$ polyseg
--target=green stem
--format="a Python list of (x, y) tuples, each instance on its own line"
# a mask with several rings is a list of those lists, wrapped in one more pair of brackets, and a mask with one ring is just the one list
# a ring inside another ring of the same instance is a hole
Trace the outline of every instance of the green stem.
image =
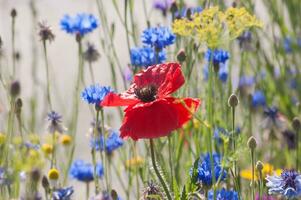
[[(74, 93), (74, 101), (72, 117), (70, 125), (70, 131), (73, 141), (75, 141), (76, 137), (77, 127), (78, 116), (79, 110), (79, 97), (80, 89), (81, 75), (83, 72), (83, 64), (82, 51), (82, 47), (81, 38), (79, 38), (78, 42), (77, 40), (78, 46), (78, 72), (77, 76), (76, 85)], [(74, 144), (72, 145), (70, 155), (68, 156), (69, 158), (68, 162), (67, 167), (64, 174), (65, 174), (64, 183), (66, 183), (67, 182), (68, 172), (73, 160), (75, 148), (75, 142), (72, 143)]]
[(13, 73), (12, 77), (15, 78), (16, 69), (16, 65), (15, 52), (16, 54), (15, 47), (15, 18), (17, 17), (12, 17), (12, 25), (11, 29), (12, 39), (12, 59), (13, 69)]
[(296, 130), (296, 170), (299, 171), (299, 130), (300, 129)]
[[(209, 79), (207, 93), (208, 91), (207, 107), (208, 113), (208, 117), (209, 125), (207, 135), (207, 146), (209, 153), (211, 166), (211, 170), (214, 175), (214, 166), (213, 155), (212, 140), (213, 122), (213, 117), (214, 119), (213, 112), (213, 93), (214, 89), (213, 82), (214, 75), (213, 68), (213, 61), (210, 57), (209, 64)], [(212, 185), (215, 185), (216, 179), (215, 181), (216, 177), (214, 176), (212, 176)], [(216, 193), (216, 189), (214, 186), (213, 191), (213, 199), (215, 199)], [(213, 49), (212, 53), (214, 51)]]
[(251, 149), (251, 156), (252, 172), (252, 181), (251, 185), (252, 189), (252, 200), (255, 200), (255, 183), (254, 179), (255, 173), (255, 169), (254, 154), (254, 149)]
[[(95, 189), (95, 194), (97, 195), (99, 192), (99, 181), (97, 171), (97, 164), (96, 157), (95, 148), (92, 148), (91, 155), (92, 153), (92, 158), (94, 173)], [(97, 120), (96, 123), (94, 127), (93, 133), (94, 141), (96, 142), (98, 139), (99, 135), (97, 130), (98, 126)], [(99, 117), (99, 111), (100, 110), (96, 109), (96, 119), (100, 118)]]
[[(103, 146), (104, 144), (104, 150), (102, 151), (103, 157), (103, 161), (105, 172), (105, 179), (106, 187), (107, 191), (110, 191), (110, 186), (108, 176), (108, 163), (106, 153), (106, 136), (104, 124), (104, 112), (103, 108), (100, 108), (101, 120), (101, 128), (104, 140)], [(97, 122), (98, 124), (98, 119)]]
[(89, 62), (89, 68), (91, 79), (93, 84), (95, 84), (94, 72), (93, 71), (92, 64), (93, 63)]
[(52, 135), (52, 144), (53, 148), (52, 151), (51, 166), (50, 168), (53, 168), (55, 166), (56, 162), (55, 163), (56, 148), (56, 141), (54, 140), (56, 140), (55, 136), (55, 132), (53, 132)]
[(88, 193), (90, 193), (89, 182), (87, 182), (86, 185), (86, 200), (90, 200), (89, 199), (90, 194)]
[(162, 176), (159, 171), (155, 158), (154, 144), (153, 139), (150, 139), (150, 145), (151, 159), (154, 170), (166, 194), (168, 200), (172, 200), (172, 197), (167, 186), (167, 185), (164, 180)]
[(49, 67), (47, 54), (46, 41), (47, 40), (43, 40), (43, 44), (44, 56), (46, 71), (47, 87), (47, 98), (50, 110), (52, 110), (52, 106), (50, 94), (50, 82)]

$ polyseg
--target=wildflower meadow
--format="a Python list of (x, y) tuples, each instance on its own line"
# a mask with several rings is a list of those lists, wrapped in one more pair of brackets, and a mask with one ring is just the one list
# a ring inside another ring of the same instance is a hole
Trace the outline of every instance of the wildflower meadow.
[(301, 1), (297, 0), (74, 0), (0, 0), (0, 200), (270, 200), (301, 200), (301, 152), (300, 148), (301, 116)]

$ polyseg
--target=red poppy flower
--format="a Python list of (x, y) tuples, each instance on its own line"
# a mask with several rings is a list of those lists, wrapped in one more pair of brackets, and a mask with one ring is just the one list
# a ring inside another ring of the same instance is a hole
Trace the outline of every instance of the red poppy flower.
[(197, 99), (189, 98), (175, 98), (170, 95), (182, 86), (185, 81), (181, 70), (181, 66), (177, 63), (168, 63), (151, 66), (134, 76), (134, 79), (132, 84), (128, 90), (121, 94), (109, 93), (104, 99), (101, 104), (101, 106), (128, 106), (124, 111), (125, 115), (122, 125), (120, 129), (121, 133), (121, 137), (130, 137), (135, 140), (143, 138), (155, 138), (169, 135), (171, 131), (179, 128), (192, 117), (191, 112), (195, 112), (201, 102)]

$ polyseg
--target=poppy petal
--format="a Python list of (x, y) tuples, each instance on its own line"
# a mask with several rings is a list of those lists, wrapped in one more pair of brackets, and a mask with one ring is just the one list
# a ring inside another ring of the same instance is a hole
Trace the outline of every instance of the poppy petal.
[(148, 85), (152, 85), (152, 84), (158, 87), (158, 98), (163, 97), (168, 95), (172, 93), (182, 86), (184, 84), (185, 80), (181, 70), (181, 67), (179, 63), (163, 63), (165, 64), (160, 64), (151, 66), (139, 73), (134, 76), (134, 84), (137, 88), (141, 88)]
[(101, 103), (100, 106), (128, 106), (136, 103), (140, 101), (134, 97), (135, 96), (126, 93), (118, 94), (111, 92), (112, 93), (108, 93)]
[(121, 133), (121, 137), (130, 137), (135, 140), (146, 138), (154, 138), (161, 137), (169, 135), (171, 131), (181, 127), (185, 123), (192, 118), (191, 111), (186, 109), (190, 109), (194, 112), (198, 108), (199, 100), (190, 98), (181, 99), (177, 99), (172, 97), (160, 99), (149, 103), (138, 103), (134, 105), (129, 106), (125, 111), (125, 115), (122, 126), (120, 129)]

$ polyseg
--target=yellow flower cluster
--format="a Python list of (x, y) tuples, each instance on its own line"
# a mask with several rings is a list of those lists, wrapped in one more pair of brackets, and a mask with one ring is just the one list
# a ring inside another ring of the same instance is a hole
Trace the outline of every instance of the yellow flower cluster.
[[(279, 175), (283, 172), (282, 171), (281, 169), (274, 169), (274, 166), (270, 165), (272, 164), (267, 163), (265, 164), (264, 165), (262, 171), (262, 175), (264, 179), (267, 175), (271, 175), (275, 173), (275, 174)], [(252, 180), (252, 170), (250, 169), (243, 169), (245, 170), (241, 170), (240, 175), (243, 178), (248, 180)], [(254, 179), (257, 180), (258, 180), (258, 176), (259, 176), (257, 171), (255, 171), (255, 174)]]
[(191, 19), (184, 18), (180, 19), (176, 19), (173, 24), (173, 32), (181, 36), (196, 36), (200, 42), (206, 44), (210, 48), (214, 49), (223, 43), (225, 39), (229, 38), (230, 41), (240, 36), (242, 32), (252, 27), (261, 27), (262, 23), (254, 16), (247, 12), (246, 8), (229, 8), (224, 12), (220, 11), (218, 7), (212, 7), (202, 11), (201, 13), (197, 13), (193, 15)]

